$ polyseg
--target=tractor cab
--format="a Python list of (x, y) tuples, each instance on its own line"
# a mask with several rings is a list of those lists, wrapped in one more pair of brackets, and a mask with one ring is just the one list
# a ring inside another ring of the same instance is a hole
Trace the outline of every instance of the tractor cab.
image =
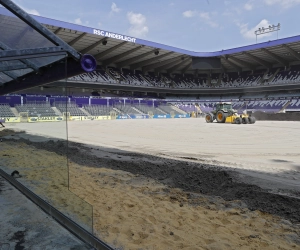
[(216, 111), (223, 110), (226, 112), (227, 111), (232, 110), (232, 104), (229, 102), (223, 102), (225, 103), (220, 103), (216, 104)]

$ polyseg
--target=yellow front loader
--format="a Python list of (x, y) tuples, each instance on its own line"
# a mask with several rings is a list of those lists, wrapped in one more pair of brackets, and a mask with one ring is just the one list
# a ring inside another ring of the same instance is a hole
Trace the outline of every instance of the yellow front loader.
[(243, 124), (254, 124), (256, 121), (255, 117), (245, 114), (239, 115), (236, 110), (232, 109), (232, 107), (231, 103), (226, 102), (228, 103), (220, 103), (216, 105), (216, 109), (215, 110), (211, 112), (206, 114), (205, 117), (206, 122), (209, 123), (213, 122), (215, 119), (218, 123), (222, 123)]

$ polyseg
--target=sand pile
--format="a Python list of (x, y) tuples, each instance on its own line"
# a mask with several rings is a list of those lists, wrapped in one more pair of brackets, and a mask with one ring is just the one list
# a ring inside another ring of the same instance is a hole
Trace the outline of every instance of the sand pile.
[[(94, 231), (102, 240), (120, 249), (273, 249), (300, 249), (300, 233), (299, 226), (279, 217), (257, 211), (250, 211), (245, 203), (238, 200), (226, 201), (219, 197), (191, 191), (176, 187), (171, 180), (147, 177), (147, 173), (145, 169), (152, 170), (153, 166), (149, 162), (157, 165), (153, 158), (148, 161), (135, 159), (136, 155), (109, 154), (105, 152), (105, 160), (87, 155), (82, 159), (82, 154), (86, 149), (74, 148), (74, 152), (70, 151), (71, 155), (78, 155), (84, 164), (79, 164), (77, 158), (72, 158), (69, 166), (70, 193), (67, 188), (68, 179), (65, 153), (61, 142), (37, 143), (32, 143), (22, 140), (15, 141), (9, 140), (4, 140), (1, 145), (0, 152), (1, 159), (0, 163), (8, 172), (17, 169), (24, 177), (19, 180), (38, 194), (69, 214), (82, 224), (89, 225), (91, 212), (87, 202), (93, 206), (93, 213)], [(124, 171), (116, 168), (121, 168), (121, 161), (130, 171)], [(144, 169), (145, 176), (134, 171), (133, 169)], [(163, 166), (159, 166), (161, 170), (165, 170)], [(113, 170), (112, 165), (117, 166)], [(45, 150), (47, 144), (48, 150)]]

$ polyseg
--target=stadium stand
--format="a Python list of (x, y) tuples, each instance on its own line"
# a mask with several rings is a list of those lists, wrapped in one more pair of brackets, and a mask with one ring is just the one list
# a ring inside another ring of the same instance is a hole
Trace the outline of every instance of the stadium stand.
[(209, 75), (203, 74), (196, 76), (189, 74), (172, 74), (162, 73), (158, 75), (153, 72), (149, 72), (145, 75), (140, 71), (134, 71), (127, 69), (122, 69), (122, 71), (112, 67), (110, 67), (106, 70), (100, 67), (95, 71), (91, 73), (87, 73), (70, 78), (69, 80), (74, 81), (96, 82), (103, 83), (119, 84), (149, 87), (170, 88), (190, 89), (209, 88), (223, 88), (246, 87), (264, 86), (280, 84), (289, 84), (298, 83), (300, 80), (300, 66), (292, 66), (288, 71), (281, 68), (277, 68), (270, 70), (260, 70), (252, 72), (243, 72), (239, 73), (235, 72), (231, 72), (222, 74), (215, 74)]
[(121, 111), (122, 114), (124, 115), (128, 115), (141, 114), (136, 110), (129, 104), (126, 105), (115, 105), (114, 107)]
[(113, 111), (113, 107), (105, 105), (87, 105), (82, 107), (91, 115), (94, 116), (105, 116), (110, 115), (110, 112)]
[(7, 104), (0, 104), (0, 116), (1, 118), (10, 117), (15, 117), (15, 115), (11, 110), (10, 106)]
[(144, 105), (135, 105), (134, 107), (140, 111), (144, 114), (154, 113), (152, 114), (156, 115), (164, 115), (166, 114), (162, 111), (152, 106)]
[(172, 114), (172, 112), (176, 115), (180, 115), (184, 113), (179, 112), (173, 108), (172, 107), (171, 105), (159, 105), (158, 108), (165, 112), (167, 114)]
[(58, 103), (55, 103), (56, 108), (62, 113), (67, 112), (71, 113), (70, 114), (70, 116), (87, 116), (87, 114), (82, 111), (77, 105), (73, 103), (68, 103), (66, 106), (66, 103), (62, 103), (56, 102)]
[(42, 117), (56, 116), (58, 116), (57, 115), (53, 109), (51, 108), (50, 103), (37, 104), (33, 103), (32, 104), (29, 103), (25, 104), (15, 105), (16, 110), (20, 113), (21, 112), (27, 112), (28, 114), (28, 116), (35, 117), (44, 116)]

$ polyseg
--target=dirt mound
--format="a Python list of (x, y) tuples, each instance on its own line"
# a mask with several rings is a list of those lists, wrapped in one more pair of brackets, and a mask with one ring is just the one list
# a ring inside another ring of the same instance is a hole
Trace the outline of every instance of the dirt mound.
[(254, 112), (253, 115), (257, 120), (264, 120), (281, 121), (300, 121), (300, 112), (279, 113), (277, 114), (265, 113), (260, 111), (256, 111), (258, 112)]

